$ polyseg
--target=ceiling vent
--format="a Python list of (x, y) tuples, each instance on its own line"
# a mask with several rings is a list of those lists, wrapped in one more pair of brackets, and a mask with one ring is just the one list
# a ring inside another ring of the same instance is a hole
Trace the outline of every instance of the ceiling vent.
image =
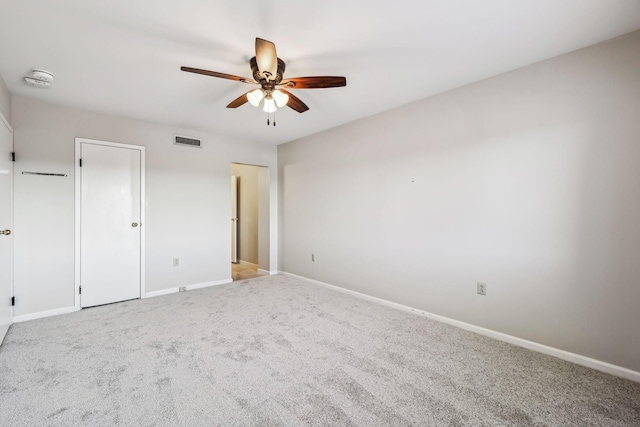
[(193, 138), (181, 136), (175, 136), (174, 140), (174, 144), (176, 145), (180, 145), (194, 147), (201, 147), (201, 140)]

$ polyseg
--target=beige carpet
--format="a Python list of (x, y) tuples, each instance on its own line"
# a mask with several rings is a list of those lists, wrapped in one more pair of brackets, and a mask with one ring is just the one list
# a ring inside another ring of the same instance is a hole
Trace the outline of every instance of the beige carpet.
[(174, 426), (411, 426), (640, 426), (640, 385), (407, 313), (279, 276), (267, 276), (231, 284), (87, 309), (80, 312), (13, 325), (0, 349), (0, 426), (73, 426), (77, 425)]

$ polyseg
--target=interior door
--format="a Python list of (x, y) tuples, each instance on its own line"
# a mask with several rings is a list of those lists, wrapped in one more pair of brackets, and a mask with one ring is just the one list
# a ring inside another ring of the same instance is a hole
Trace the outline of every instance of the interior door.
[(139, 298), (141, 293), (141, 150), (94, 143), (81, 142), (80, 235), (80, 265), (81, 307), (86, 307)]
[(11, 158), (11, 153), (13, 150), (13, 142), (12, 133), (2, 120), (0, 120), (0, 343), (1, 343), (12, 321), (12, 309), (11, 305), (12, 289), (13, 249), (11, 230), (12, 230), (12, 174), (13, 164)]
[(237, 211), (237, 176), (231, 176), (231, 206), (232, 204), (231, 219), (232, 226), (231, 235), (231, 257), (232, 263), (238, 263), (237, 254), (237, 228), (238, 224)]

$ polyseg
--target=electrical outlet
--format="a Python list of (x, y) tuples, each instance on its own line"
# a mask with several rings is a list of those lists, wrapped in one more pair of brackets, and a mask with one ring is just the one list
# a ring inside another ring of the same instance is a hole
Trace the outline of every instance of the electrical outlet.
[(311, 254), (311, 261), (314, 262), (315, 262), (315, 254)]
[(186, 287), (187, 286), (181, 286), (183, 287), (179, 287), (179, 292), (183, 292), (187, 290)]
[(477, 283), (477, 293), (480, 295), (486, 295), (486, 283), (478, 282)]
[(173, 266), (176, 267), (180, 265), (180, 260), (177, 256), (176, 258), (173, 258)]

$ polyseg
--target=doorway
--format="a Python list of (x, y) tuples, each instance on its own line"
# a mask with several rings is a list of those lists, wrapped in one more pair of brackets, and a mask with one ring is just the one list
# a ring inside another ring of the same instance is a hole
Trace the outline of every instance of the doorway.
[(269, 273), (269, 259), (270, 243), (269, 238), (270, 216), (269, 212), (270, 172), (268, 167), (235, 163), (231, 163), (232, 186), (231, 190), (232, 196), (232, 237), (232, 280), (240, 280), (255, 277)]
[(13, 134), (11, 128), (0, 112), (0, 342), (1, 344), (12, 322), (12, 315), (13, 277), (13, 238), (12, 234), (13, 224), (13, 196), (12, 192), (13, 186), (13, 164), (12, 160), (13, 144)]
[(238, 214), (237, 210), (238, 206), (238, 198), (237, 191), (238, 187), (237, 176), (233, 175), (231, 177), (231, 203), (232, 207), (231, 214), (231, 222), (232, 226), (231, 233), (231, 262), (234, 264), (238, 264), (238, 247), (237, 243), (238, 231)]
[(76, 154), (78, 162), (76, 168), (76, 258), (76, 279), (79, 297), (76, 304), (82, 308), (139, 298), (143, 295), (144, 275), (144, 160), (144, 147), (76, 138)]

